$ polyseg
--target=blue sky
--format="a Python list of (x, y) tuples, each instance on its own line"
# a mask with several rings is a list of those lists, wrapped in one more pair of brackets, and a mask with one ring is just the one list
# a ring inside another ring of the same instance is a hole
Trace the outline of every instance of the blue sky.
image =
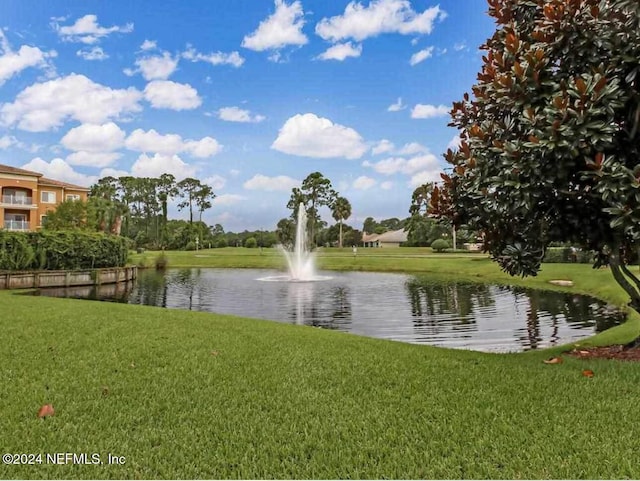
[[(167, 171), (180, 179), (190, 175), (212, 185), (217, 196), (212, 209), (202, 216), (207, 223), (221, 223), (226, 230), (273, 229), (280, 218), (290, 215), (285, 206), (292, 190), (311, 172), (321, 171), (352, 204), (353, 215), (347, 223), (361, 229), (364, 218), (407, 217), (412, 190), (426, 181), (437, 180), (445, 165), (441, 154), (455, 142), (456, 130), (447, 127), (449, 107), (473, 86), (482, 59), (478, 48), (494, 31), (482, 0), (364, 0), (358, 3), (339, 0), (161, 0), (156, 2), (4, 0), (0, 29), (0, 163), (35, 170), (57, 179), (88, 186), (104, 175), (158, 176)], [(174, 217), (186, 216), (171, 208)], [(334, 223), (326, 211), (324, 219)]]

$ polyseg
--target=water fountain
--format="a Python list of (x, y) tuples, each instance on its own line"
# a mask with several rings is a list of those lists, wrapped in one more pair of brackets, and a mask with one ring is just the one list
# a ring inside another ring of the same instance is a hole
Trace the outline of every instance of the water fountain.
[(289, 275), (281, 276), (269, 276), (258, 280), (277, 281), (305, 282), (325, 280), (331, 278), (327, 276), (320, 276), (316, 274), (313, 253), (308, 249), (307, 228), (307, 214), (303, 203), (300, 203), (298, 209), (295, 243), (293, 251), (289, 251), (282, 247), (280, 247), (286, 259), (289, 271)]

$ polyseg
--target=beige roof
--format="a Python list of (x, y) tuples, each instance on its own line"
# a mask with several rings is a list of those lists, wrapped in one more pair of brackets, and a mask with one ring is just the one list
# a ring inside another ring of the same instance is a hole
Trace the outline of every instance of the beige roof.
[(40, 177), (42, 177), (43, 174), (32, 171), (27, 170), (14, 167), (2, 164), (0, 164), (0, 173), (12, 174), (25, 175)]
[(84, 191), (89, 191), (90, 189), (88, 188), (52, 179), (41, 177), (38, 181), (39, 184), (52, 186), (61, 187), (68, 189)]
[(400, 229), (395, 231), (389, 231), (382, 234), (364, 234), (362, 240), (364, 242), (373, 242), (377, 241), (379, 242), (400, 243), (408, 241), (408, 234), (404, 229)]

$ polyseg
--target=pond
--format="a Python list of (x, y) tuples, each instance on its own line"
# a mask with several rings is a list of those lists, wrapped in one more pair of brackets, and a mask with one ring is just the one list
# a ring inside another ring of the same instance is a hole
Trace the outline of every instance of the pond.
[(437, 282), (427, 276), (363, 272), (321, 272), (330, 279), (317, 282), (275, 282), (261, 279), (282, 273), (270, 270), (197, 268), (193, 269), (170, 269), (165, 272), (142, 271), (136, 283), (65, 289), (41, 289), (36, 295), (75, 297), (229, 314), (333, 329), (371, 337), (438, 346), (496, 352), (510, 352), (542, 348), (577, 341), (624, 321), (622, 313), (595, 298), (574, 294), (495, 285), (459, 282)]

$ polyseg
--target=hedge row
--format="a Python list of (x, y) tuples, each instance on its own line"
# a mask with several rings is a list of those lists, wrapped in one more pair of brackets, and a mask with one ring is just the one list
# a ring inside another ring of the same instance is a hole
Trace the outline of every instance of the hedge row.
[(0, 270), (67, 270), (112, 267), (121, 267), (126, 265), (128, 253), (128, 244), (126, 238), (99, 233), (94, 233), (79, 231), (50, 231), (26, 232), (12, 232), (0, 230)]
[(570, 247), (549, 247), (546, 251), (543, 261), (545, 263), (593, 263), (593, 251), (574, 250)]

